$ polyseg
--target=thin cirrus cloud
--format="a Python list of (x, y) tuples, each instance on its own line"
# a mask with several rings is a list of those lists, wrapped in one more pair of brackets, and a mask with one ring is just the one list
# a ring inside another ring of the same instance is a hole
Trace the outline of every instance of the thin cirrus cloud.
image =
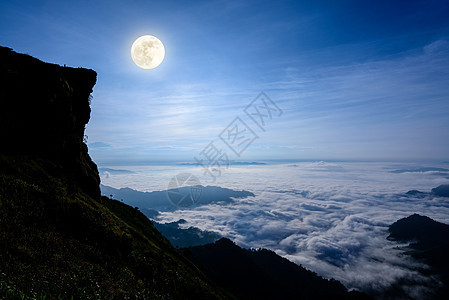
[(326, 149), (333, 148), (337, 157), (367, 158), (372, 157), (387, 159), (418, 159), (431, 155), (442, 158), (447, 147), (447, 120), (444, 116), (449, 109), (447, 99), (447, 91), (445, 87), (449, 85), (448, 63), (449, 43), (445, 40), (441, 40), (397, 58), (355, 64), (347, 66), (330, 67), (308, 74), (298, 71), (289, 73), (285, 80), (270, 85), (286, 113), (280, 122), (281, 136), (291, 136), (293, 130), (288, 128), (296, 128), (296, 135), (301, 141), (303, 146), (312, 146), (315, 151), (319, 148)]
[[(95, 95), (93, 124), (88, 127), (90, 133), (96, 140), (107, 136), (117, 141), (113, 144), (141, 145), (159, 146), (163, 143), (175, 143), (181, 148), (194, 145), (199, 146), (216, 137), (235, 116), (244, 116), (243, 109), (260, 90), (265, 90), (284, 112), (281, 118), (270, 120), (266, 132), (260, 132), (260, 142), (255, 143), (251, 153), (256, 158), (298, 158), (407, 159), (444, 158), (448, 146), (449, 137), (446, 130), (448, 123), (445, 112), (449, 111), (446, 88), (449, 84), (449, 41), (439, 40), (425, 46), (391, 58), (339, 66), (327, 66), (318, 68), (309, 73), (296, 69), (290, 69), (287, 73), (282, 69), (275, 76), (285, 73), (284, 78), (280, 82), (271, 77), (268, 83), (249, 89), (242, 86), (228, 90), (221, 85), (208, 82), (199, 83), (192, 86), (178, 86), (170, 95), (152, 91), (123, 94), (123, 98), (133, 98), (133, 105), (115, 100), (111, 111), (106, 109), (107, 95)], [(115, 99), (122, 97), (115, 93)]]
[[(411, 4), (351, 1), (338, 5), (331, 1), (308, 2), (296, 1), (274, 5), (269, 1), (197, 1), (187, 6), (172, 2), (152, 2), (138, 1), (131, 4), (114, 1), (76, 2), (47, 1), (43, 3), (28, 1), (3, 1), (0, 5), (1, 44), (50, 62), (92, 68), (98, 72), (98, 82), (94, 89), (91, 121), (87, 128), (89, 143), (102, 142), (112, 145), (109, 149), (91, 149), (92, 157), (101, 164), (106, 162), (107, 151), (117, 153), (117, 160), (108, 163), (131, 161), (138, 156), (163, 158), (163, 154), (145, 150), (169, 144), (184, 150), (187, 146), (200, 149), (222, 131), (260, 91), (264, 91), (285, 111), (281, 118), (271, 121), (267, 130), (247, 153), (246, 159), (302, 158), (329, 159), (447, 159), (448, 140), (447, 95), (449, 63), (447, 1), (415, 1)], [(151, 73), (135, 66), (130, 57), (130, 48), (136, 37), (149, 33), (160, 38), (166, 47), (166, 57), (163, 63)], [(167, 158), (188, 159), (192, 151), (166, 151)]]

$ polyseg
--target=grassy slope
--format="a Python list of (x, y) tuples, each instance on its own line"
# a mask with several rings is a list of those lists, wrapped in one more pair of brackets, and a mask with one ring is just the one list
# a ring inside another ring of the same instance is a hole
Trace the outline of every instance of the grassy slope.
[(203, 274), (177, 252), (142, 213), (127, 205), (104, 197), (99, 201), (94, 200), (64, 178), (49, 175), (46, 170), (59, 168), (50, 162), (26, 157), (10, 157), (1, 155), (0, 163), (0, 297), (27, 295), (35, 298), (42, 294), (50, 298), (102, 298), (134, 296), (141, 298), (192, 298), (223, 298), (222, 294), (209, 284)]

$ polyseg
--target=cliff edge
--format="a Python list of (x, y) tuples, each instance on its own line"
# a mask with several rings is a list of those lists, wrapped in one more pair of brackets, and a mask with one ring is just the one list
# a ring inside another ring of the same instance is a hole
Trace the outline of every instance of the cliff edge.
[(90, 118), (90, 95), (96, 82), (96, 72), (88, 69), (63, 67), (43, 62), (30, 56), (16, 53), (8, 48), (0, 47), (0, 132), (2, 141), (0, 149), (0, 298), (25, 299), (104, 299), (146, 298), (153, 299), (220, 299), (226, 297), (194, 265), (176, 251), (139, 210), (100, 195), (98, 168), (92, 161), (83, 140), (85, 126)]
[(96, 82), (96, 72), (88, 69), (63, 67), (53, 64), (45, 63), (28, 55), (18, 54), (8, 48), (0, 47), (0, 135), (3, 141), (0, 150), (0, 154), (18, 157), (51, 161), (56, 168), (48, 170), (54, 175), (67, 177), (68, 181), (75, 184), (91, 196), (96, 197), (100, 196), (99, 184), (100, 180), (97, 167), (92, 161), (88, 154), (87, 147), (83, 141), (85, 127), (90, 118), (90, 95)]

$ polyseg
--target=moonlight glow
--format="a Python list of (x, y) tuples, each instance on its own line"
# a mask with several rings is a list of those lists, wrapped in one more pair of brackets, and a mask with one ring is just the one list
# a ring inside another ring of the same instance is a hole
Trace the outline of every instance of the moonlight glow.
[(138, 38), (133, 44), (131, 48), (131, 56), (135, 64), (140, 67), (144, 69), (151, 69), (155, 68), (161, 64), (165, 56), (165, 50), (164, 46), (161, 41), (157, 38), (153, 36), (149, 35), (145, 35)]

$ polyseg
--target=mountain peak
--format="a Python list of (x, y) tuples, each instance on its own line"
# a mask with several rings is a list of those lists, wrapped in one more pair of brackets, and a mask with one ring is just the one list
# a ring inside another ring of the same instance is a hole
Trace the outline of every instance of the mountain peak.
[(447, 185), (441, 185), (437, 187), (432, 189), (432, 193), (438, 196), (445, 197), (449, 197), (449, 184), (445, 184)]
[(436, 221), (426, 216), (423, 216), (415, 213), (415, 214), (409, 216), (401, 219), (389, 226), (389, 230), (390, 234), (388, 238), (393, 240), (404, 241), (408, 241), (415, 240), (424, 242), (428, 242), (438, 240), (449, 235), (449, 225), (444, 224)]

